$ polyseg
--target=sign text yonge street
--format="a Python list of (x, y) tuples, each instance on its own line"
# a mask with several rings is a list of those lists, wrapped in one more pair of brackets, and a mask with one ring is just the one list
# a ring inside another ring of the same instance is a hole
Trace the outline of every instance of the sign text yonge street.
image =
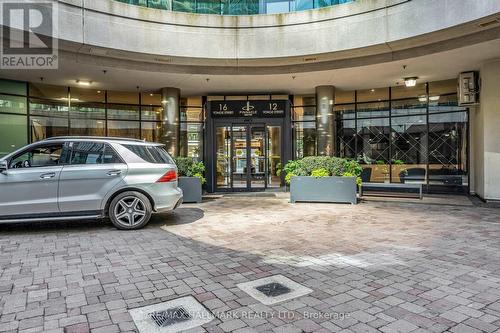
[(1, 59), (0, 64), (0, 68), (5, 69), (58, 69), (57, 38), (58, 34), (57, 27), (57, 1), (40, 0), (38, 1), (30, 0), (27, 1), (8, 1), (2, 2), (1, 8), (2, 32), (0, 55)]
[(287, 104), (289, 102), (285, 100), (268, 100), (242, 101), (231, 100), (227, 101), (210, 101), (210, 113), (213, 118), (235, 117), (260, 118), (280, 118), (285, 117)]

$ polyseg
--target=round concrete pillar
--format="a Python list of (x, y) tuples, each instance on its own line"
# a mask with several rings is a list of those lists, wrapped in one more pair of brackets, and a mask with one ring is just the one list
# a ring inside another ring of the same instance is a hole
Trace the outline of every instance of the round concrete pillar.
[(180, 120), (179, 122), (180, 114), (180, 89), (169, 87), (161, 89), (162, 101), (162, 105), (164, 110), (162, 122), (163, 136), (162, 144), (164, 143), (168, 152), (173, 156), (179, 156)]
[(333, 111), (335, 92), (335, 86), (317, 86), (316, 91), (317, 117), (317, 154), (321, 156), (334, 156), (335, 150), (335, 128)]

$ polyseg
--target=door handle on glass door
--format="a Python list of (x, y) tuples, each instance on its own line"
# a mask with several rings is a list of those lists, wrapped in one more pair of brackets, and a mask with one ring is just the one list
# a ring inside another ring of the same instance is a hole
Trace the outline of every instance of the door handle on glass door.
[(123, 172), (120, 170), (112, 170), (108, 172), (107, 175), (110, 176), (116, 176), (121, 174)]
[(42, 174), (40, 177), (40, 179), (50, 179), (55, 177), (55, 173), (45, 173), (47, 174)]

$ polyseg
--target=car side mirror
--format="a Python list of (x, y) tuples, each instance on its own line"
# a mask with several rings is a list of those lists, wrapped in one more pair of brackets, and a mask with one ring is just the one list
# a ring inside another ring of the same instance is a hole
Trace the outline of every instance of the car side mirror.
[(8, 169), (8, 162), (4, 160), (3, 160), (1, 161), (0, 162), (0, 173), (5, 173)]

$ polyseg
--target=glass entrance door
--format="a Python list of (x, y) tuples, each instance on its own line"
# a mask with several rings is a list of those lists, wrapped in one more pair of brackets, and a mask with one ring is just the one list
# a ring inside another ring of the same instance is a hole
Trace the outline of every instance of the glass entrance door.
[(270, 187), (281, 187), (281, 182), (280, 171), (281, 165), (281, 126), (277, 125), (269, 126), (262, 124), (233, 124), (231, 125), (217, 126), (215, 131), (216, 137), (216, 178), (217, 190), (250, 191), (264, 190)]

